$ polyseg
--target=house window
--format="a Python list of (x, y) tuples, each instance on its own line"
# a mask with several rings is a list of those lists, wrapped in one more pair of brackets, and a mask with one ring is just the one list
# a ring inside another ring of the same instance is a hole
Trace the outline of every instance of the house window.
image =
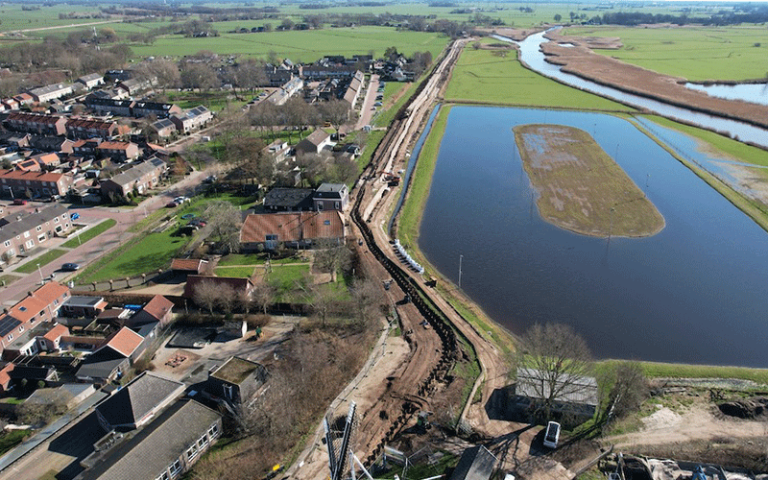
[(13, 334), (9, 334), (7, 338), (7, 339), (9, 342), (13, 340)]
[(197, 445), (194, 444), (190, 447), (189, 447), (186, 453), (187, 459), (190, 461), (196, 457), (198, 453)]
[(209, 428), (208, 432), (208, 436), (209, 435), (211, 439), (213, 439), (217, 437), (219, 433), (219, 429), (218, 424), (214, 424)]
[(10, 240), (6, 241), (5, 240), (4, 245), (5, 247), (9, 247), (11, 244)]
[(206, 434), (203, 434), (200, 438), (197, 443), (199, 448), (202, 450), (208, 443), (208, 438)]
[(157, 480), (169, 480), (170, 478), (167, 471), (164, 472), (155, 479)]
[(18, 330), (19, 332), (23, 332), (24, 330), (24, 326), (22, 325), (20, 326), (19, 326)]
[(57, 223), (59, 222), (59, 218), (57, 216), (55, 219), (54, 217), (54, 222)]
[(233, 395), (233, 386), (231, 385), (223, 385), (223, 387), (224, 395), (226, 399), (231, 400), (234, 398)]
[(30, 240), (26, 242), (26, 244), (27, 248), (31, 248), (34, 247), (34, 240)]
[(340, 202), (335, 202), (334, 205), (335, 205), (335, 209), (337, 209), (337, 211), (340, 207)]
[(30, 237), (30, 233), (27, 231), (28, 232), (24, 232), (24, 238), (28, 238)]
[(40, 234), (42, 235), (38, 236), (38, 242), (43, 242), (47, 239), (46, 238), (45, 234)]
[(170, 473), (172, 477), (176, 476), (180, 473), (181, 469), (181, 462), (177, 459), (170, 467)]
[(37, 230), (38, 232), (42, 230), (42, 226), (37, 226), (36, 228), (36, 232)]

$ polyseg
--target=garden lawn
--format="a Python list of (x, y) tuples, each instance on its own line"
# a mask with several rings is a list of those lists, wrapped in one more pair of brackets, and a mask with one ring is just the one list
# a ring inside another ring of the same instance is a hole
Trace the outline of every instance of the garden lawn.
[(768, 36), (764, 26), (693, 27), (687, 26), (683, 28), (642, 28), (618, 27), (599, 28), (589, 27), (567, 28), (564, 33), (570, 35), (609, 37), (619, 37), (624, 46), (617, 50), (593, 50), (597, 53), (664, 74), (685, 78), (693, 81), (766, 79), (766, 59), (768, 55)]
[(595, 95), (566, 86), (524, 68), (516, 59), (517, 51), (505, 49), (506, 57), (495, 56), (495, 51), (464, 48), (454, 71), (445, 96), (446, 101), (522, 106), (618, 111), (631, 111), (631, 108)]
[(54, 249), (34, 258), (15, 270), (16, 272), (21, 273), (28, 274), (32, 273), (36, 270), (38, 265), (43, 266), (55, 260), (66, 253), (66, 250)]
[[(267, 253), (251, 253), (247, 254), (228, 254), (219, 261), (218, 266), (231, 266), (254, 265), (261, 265), (265, 264), (268, 257)], [(298, 263), (306, 262), (306, 260), (299, 257), (286, 257), (288, 258), (272, 259), (270, 261), (272, 265)]]
[(215, 270), (216, 275), (220, 277), (227, 277), (248, 278), (252, 278), (255, 268), (254, 266), (239, 266), (237, 267), (217, 267)]
[(286, 293), (295, 289), (297, 283), (302, 281), (310, 272), (310, 266), (302, 264), (303, 265), (288, 265), (274, 266), (267, 275), (267, 280), (278, 288), (280, 294)]
[(66, 248), (74, 248), (98, 236), (116, 225), (116, 220), (112, 219), (108, 219), (89, 229), (83, 233), (72, 238), (63, 244), (62, 246)]

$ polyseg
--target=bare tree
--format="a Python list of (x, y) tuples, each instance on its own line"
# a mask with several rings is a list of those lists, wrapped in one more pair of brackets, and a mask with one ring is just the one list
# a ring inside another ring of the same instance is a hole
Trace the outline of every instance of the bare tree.
[(261, 283), (254, 288), (252, 295), (254, 304), (266, 315), (267, 313), (267, 309), (274, 301), (276, 294), (276, 290), (274, 286), (268, 283)]
[(647, 380), (640, 364), (636, 362), (620, 362), (615, 369), (615, 379), (609, 397), (612, 410), (614, 416), (620, 418), (636, 410), (648, 396), (648, 387)]
[[(582, 392), (590, 388), (587, 378), (592, 375), (592, 363), (591, 354), (585, 341), (569, 326), (562, 324), (549, 324), (536, 324), (529, 328), (522, 337), (517, 357), (518, 375), (518, 385), (524, 382), (527, 388), (534, 392), (536, 399), (534, 407), (536, 415), (543, 413), (548, 418), (554, 405), (564, 397)], [(521, 373), (525, 374), (525, 379), (520, 378)]]
[(212, 316), (214, 312), (213, 309), (217, 305), (219, 297), (219, 286), (212, 280), (204, 280), (194, 286), (193, 291), (193, 299), (196, 304), (207, 309)]
[(239, 250), (239, 235), (242, 222), (242, 216), (240, 210), (231, 203), (226, 201), (214, 201), (209, 204), (204, 213), (204, 216), (209, 222), (210, 233), (208, 238), (214, 238), (216, 250), (227, 253), (231, 252), (235, 252)]
[(331, 274), (332, 282), (336, 283), (337, 271), (348, 269), (351, 264), (352, 258), (352, 254), (348, 247), (344, 243), (340, 243), (332, 239), (321, 239), (316, 242), (317, 250), (315, 256), (315, 266), (324, 272)]
[(367, 323), (373, 320), (380, 315), (380, 307), (385, 302), (385, 298), (379, 284), (374, 282), (369, 279), (357, 279), (350, 291), (354, 301), (356, 318), (361, 323)]
[(244, 289), (236, 293), (235, 302), (240, 311), (247, 315), (250, 313), (250, 309), (254, 302), (250, 291)]
[(324, 120), (330, 123), (336, 129), (337, 137), (341, 126), (349, 121), (350, 110), (350, 106), (346, 101), (335, 99), (324, 103), (320, 107), (320, 112)]
[(221, 284), (218, 288), (217, 304), (225, 314), (231, 313), (237, 300), (237, 293), (233, 287), (227, 284)]

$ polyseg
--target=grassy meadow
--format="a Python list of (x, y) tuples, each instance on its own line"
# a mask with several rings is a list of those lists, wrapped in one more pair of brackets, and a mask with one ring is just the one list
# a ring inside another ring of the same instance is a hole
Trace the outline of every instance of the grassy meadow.
[(768, 30), (763, 26), (715, 27), (687, 27), (651, 28), (604, 27), (575, 27), (566, 29), (564, 34), (605, 37), (619, 37), (624, 46), (617, 50), (593, 50), (597, 53), (661, 73), (685, 78), (692, 81), (720, 80), (735, 81), (765, 79), (768, 71), (765, 59), (768, 58)]
[(499, 56), (501, 52), (468, 47), (464, 49), (455, 68), (445, 96), (446, 101), (460, 103), (464, 102), (503, 105), (618, 111), (631, 111), (631, 108), (595, 95), (560, 84), (525, 68), (517, 61), (515, 49), (502, 51), (507, 56)]

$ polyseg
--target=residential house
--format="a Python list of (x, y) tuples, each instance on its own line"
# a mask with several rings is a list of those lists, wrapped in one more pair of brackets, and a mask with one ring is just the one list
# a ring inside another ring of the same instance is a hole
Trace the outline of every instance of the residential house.
[(15, 164), (16, 170), (23, 172), (41, 172), (41, 167), (39, 163), (32, 159), (28, 159)]
[(133, 167), (101, 183), (102, 196), (107, 196), (111, 193), (123, 197), (134, 190), (140, 194), (144, 194), (151, 188), (157, 185), (161, 180), (167, 169), (166, 163), (159, 159), (154, 158)]
[(60, 204), (56, 204), (44, 209), (26, 215), (22, 215), (19, 219), (6, 217), (0, 219), (0, 260), (6, 262), (18, 255), (24, 255), (38, 247), (43, 245), (54, 236), (69, 231), (72, 227), (71, 217), (66, 207)]
[(48, 172), (27, 172), (16, 170), (4, 170), (0, 169), (0, 189), (4, 194), (6, 193), (14, 198), (25, 197), (30, 193), (35, 196), (47, 197), (53, 195), (65, 196), (71, 188), (74, 180), (72, 176), (68, 174)]
[(279, 106), (285, 104), (289, 99), (303, 88), (304, 84), (302, 78), (296, 77), (285, 83), (281, 88), (280, 88), (273, 91), (265, 100)]
[(38, 163), (42, 170), (49, 171), (60, 165), (61, 161), (59, 156), (55, 153), (45, 153), (31, 156), (30, 159)]
[(80, 83), (88, 89), (93, 89), (98, 87), (104, 84), (104, 78), (102, 74), (96, 73), (86, 75), (82, 76), (77, 79), (76, 82)]
[(41, 136), (35, 135), (29, 137), (29, 146), (34, 149), (47, 152), (58, 152), (62, 154), (66, 154), (73, 153), (73, 146), (74, 142), (64, 137), (58, 136)]
[[(76, 373), (78, 381), (105, 385), (114, 379), (119, 377), (130, 368), (130, 359), (111, 347), (104, 347), (88, 355), (80, 365)], [(78, 340), (80, 339), (74, 338), (70, 340)]]
[(70, 335), (69, 328), (61, 324), (56, 324), (55, 326), (43, 335), (41, 339), (39, 338), (38, 340), (41, 350), (49, 352), (55, 352), (60, 349), (62, 337)]
[(69, 317), (96, 317), (107, 308), (107, 303), (102, 296), (71, 296), (61, 308), (61, 315)]
[(239, 406), (247, 402), (266, 381), (267, 377), (267, 370), (263, 365), (238, 357), (231, 357), (218, 368), (209, 374), (205, 389), (206, 393), (224, 400), (234, 406)]
[(187, 134), (195, 130), (203, 128), (213, 117), (213, 114), (210, 110), (203, 106), (198, 106), (187, 111), (187, 112), (170, 116), (170, 120), (174, 123), (178, 132)]
[(265, 196), (263, 202), (265, 210), (272, 212), (280, 212), (307, 211), (313, 208), (312, 197), (315, 191), (311, 189), (283, 188), (279, 187), (271, 189)]
[(177, 129), (176, 124), (169, 119), (165, 118), (156, 121), (151, 124), (151, 128), (157, 133), (158, 138), (162, 139), (166, 139), (170, 137), (176, 133)]
[(74, 480), (168, 480), (178, 478), (191, 467), (218, 438), (222, 431), (222, 418), (219, 413), (193, 400), (184, 400), (176, 403), (157, 416), (155, 420), (135, 435), (127, 438), (111, 448), (102, 448), (80, 463), (87, 469), (78, 475)]
[(125, 325), (131, 328), (136, 328), (149, 323), (159, 322), (160, 326), (166, 326), (172, 321), (172, 313), (173, 303), (162, 295), (155, 295), (142, 309), (127, 320)]
[(56, 282), (52, 281), (42, 286), (11, 307), (4, 315), (0, 316), (0, 352), (14, 340), (14, 335), (21, 335), (25, 330), (29, 329), (42, 322), (52, 322), (57, 316), (59, 310), (63, 304), (70, 296), (68, 288)]
[(129, 328), (127, 327), (123, 327), (112, 335), (102, 348), (108, 347), (116, 351), (122, 355), (129, 358), (131, 361), (135, 361), (143, 352), (144, 348), (143, 347), (144, 338)]
[(309, 248), (321, 240), (341, 242), (345, 236), (345, 228), (343, 216), (340, 211), (322, 211), (317, 212), (280, 213), (266, 214), (251, 214), (246, 217), (240, 232), (240, 243), (242, 251), (257, 251), (260, 245), (267, 249), (272, 250), (281, 245), (296, 248)]
[(339, 184), (323, 183), (315, 191), (312, 196), (314, 211), (332, 210), (345, 211), (349, 203), (349, 192), (348, 187), (344, 184)]
[[(17, 357), (37, 355), (40, 351), (46, 351), (49, 346), (44, 337), (48, 333), (57, 327), (49, 322), (44, 322), (39, 324), (29, 325), (28, 329), (19, 334), (16, 338), (5, 345), (2, 354), (3, 359), (10, 360), (15, 360)], [(55, 337), (59, 333), (55, 333), (51, 336)], [(55, 347), (58, 349), (58, 340)], [(60, 342), (61, 335), (57, 338)]]
[(85, 105), (89, 108), (93, 110), (96, 115), (109, 115), (107, 114), (129, 117), (132, 113), (131, 108), (135, 102), (131, 100), (104, 98), (100, 95), (90, 94), (85, 100)]
[(319, 154), (324, 148), (332, 143), (330, 139), (330, 134), (321, 129), (318, 129), (296, 145), (295, 149), (297, 155), (306, 154)]
[(5, 126), (10, 130), (22, 132), (34, 133), (40, 135), (45, 135), (60, 136), (65, 134), (67, 130), (66, 127), (68, 122), (67, 117), (44, 114), (32, 113), (15, 111), (8, 114), (5, 120)]
[(96, 150), (99, 155), (103, 157), (110, 157), (113, 161), (122, 162), (137, 159), (140, 155), (140, 150), (137, 144), (130, 142), (122, 142), (104, 141), (99, 144)]
[(31, 135), (26, 133), (12, 132), (6, 132), (2, 134), (2, 143), (8, 146), (15, 147), (17, 149), (21, 149), (29, 146), (30, 144)]
[(183, 296), (186, 298), (195, 299), (195, 291), (198, 285), (206, 283), (216, 286), (221, 286), (226, 285), (232, 288), (236, 295), (249, 295), (253, 288), (253, 283), (247, 278), (221, 277), (194, 275), (188, 275)]
[[(598, 386), (595, 378), (584, 376), (575, 377), (566, 373), (562, 373), (555, 380), (554, 388), (557, 393), (549, 409), (551, 418), (557, 418), (575, 426), (594, 417), (598, 402)], [(513, 416), (531, 421), (535, 420), (535, 410), (550, 394), (550, 383), (544, 380), (548, 376), (536, 369), (519, 367), (517, 371), (513, 394), (508, 405)]]
[(81, 156), (95, 157), (98, 151), (98, 147), (103, 140), (100, 138), (92, 138), (90, 139), (81, 139), (73, 142), (73, 154)]
[(144, 91), (149, 90), (156, 81), (155, 79), (150, 79), (130, 78), (130, 79), (118, 81), (116, 87), (118, 89), (124, 90), (126, 92), (131, 96), (134, 96)]
[(278, 161), (282, 160), (289, 154), (290, 148), (287, 142), (281, 139), (277, 139), (270, 144), (265, 148), (270, 154), (274, 155), (274, 158)]
[(126, 134), (129, 130), (129, 126), (120, 126), (115, 122), (84, 118), (72, 118), (65, 123), (65, 128), (67, 136), (77, 139), (84, 138), (109, 138), (118, 135)]
[(178, 105), (166, 103), (150, 102), (134, 102), (131, 109), (131, 113), (133, 117), (137, 117), (154, 116), (158, 118), (165, 118), (174, 115), (182, 114), (182, 110)]
[(2, 100), (2, 104), (7, 108), (5, 109), (10, 111), (14, 110), (19, 110), (20, 106), (19, 102), (16, 99), (12, 98), (7, 98)]
[(303, 77), (307, 80), (320, 80), (328, 78), (350, 78), (354, 76), (358, 70), (354, 65), (334, 65), (318, 63), (313, 65), (304, 65), (302, 71)]
[(186, 386), (181, 382), (167, 379), (151, 372), (144, 372), (95, 408), (99, 422), (106, 431), (116, 430), (125, 431), (135, 430), (146, 424), (159, 412), (166, 408), (184, 392)]
[(10, 389), (12, 380), (10, 375), (11, 371), (15, 368), (15, 364), (9, 362), (0, 368), (0, 394), (7, 393)]
[(33, 89), (28, 92), (34, 99), (38, 103), (50, 102), (52, 100), (64, 97), (73, 93), (72, 84), (53, 84)]
[(18, 102), (19, 106), (19, 107), (24, 106), (31, 105), (35, 103), (35, 98), (31, 95), (28, 93), (20, 93), (22, 94), (15, 95), (13, 98)]
[(265, 65), (264, 70), (267, 81), (265, 86), (276, 87), (283, 85), (293, 79), (294, 77), (292, 70), (279, 68), (272, 65)]

